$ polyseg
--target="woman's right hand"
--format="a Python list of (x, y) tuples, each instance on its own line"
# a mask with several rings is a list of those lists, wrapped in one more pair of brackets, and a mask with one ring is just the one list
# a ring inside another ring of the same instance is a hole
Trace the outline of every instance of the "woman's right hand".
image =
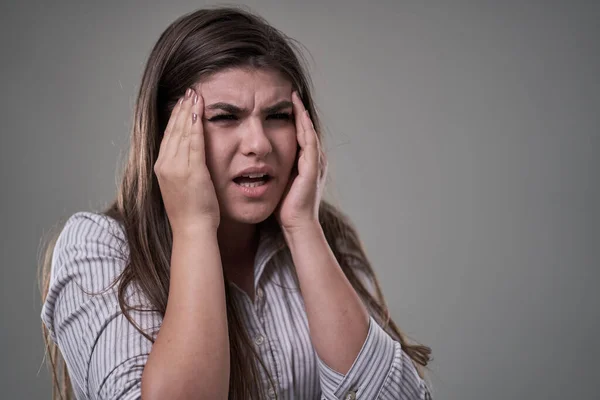
[(190, 88), (178, 102), (172, 112), (161, 143), (158, 157), (154, 167), (165, 207), (173, 233), (185, 233), (200, 229), (212, 228), (216, 230), (220, 221), (219, 207), (213, 183), (206, 164), (203, 127), (202, 118), (204, 109), (203, 98)]

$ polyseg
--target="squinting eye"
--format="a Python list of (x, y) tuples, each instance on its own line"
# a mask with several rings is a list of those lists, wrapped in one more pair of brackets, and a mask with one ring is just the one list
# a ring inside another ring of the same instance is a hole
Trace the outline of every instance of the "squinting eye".
[(235, 115), (231, 114), (219, 114), (207, 120), (211, 122), (218, 121), (229, 121), (236, 120), (237, 118)]
[[(211, 122), (226, 121), (225, 122), (238, 120), (238, 116), (231, 114), (221, 114), (214, 116), (207, 120)], [(277, 114), (272, 114), (267, 117), (267, 119), (270, 119), (287, 121), (292, 119), (292, 113), (275, 113)]]
[(291, 114), (289, 113), (276, 113), (278, 114), (273, 114), (268, 116), (267, 119), (271, 119), (286, 120), (290, 120), (291, 118)]

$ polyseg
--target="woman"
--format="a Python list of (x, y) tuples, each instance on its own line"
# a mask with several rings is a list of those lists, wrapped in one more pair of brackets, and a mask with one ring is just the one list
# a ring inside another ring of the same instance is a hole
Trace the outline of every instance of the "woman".
[(55, 373), (55, 394), (68, 395), (71, 388), (77, 398), (104, 399), (252, 399), (265, 398), (294, 399), (423, 399), (431, 397), (422, 376), (430, 354), (429, 347), (410, 344), (391, 320), (378, 283), (353, 227), (338, 210), (321, 199), (327, 168), (319, 138), (320, 126), (310, 91), (310, 83), (293, 42), (257, 16), (233, 7), (197, 11), (176, 21), (161, 35), (148, 60), (137, 101), (128, 160), (115, 203), (103, 213), (80, 212), (70, 217), (46, 255), (42, 318), (53, 370), (63, 370), (62, 384)]

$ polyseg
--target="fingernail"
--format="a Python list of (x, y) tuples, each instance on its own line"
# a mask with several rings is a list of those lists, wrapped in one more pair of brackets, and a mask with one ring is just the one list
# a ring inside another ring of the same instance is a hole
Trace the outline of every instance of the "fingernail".
[(197, 104), (198, 100), (198, 95), (196, 94), (193, 99), (193, 103), (194, 105)]
[(192, 89), (190, 88), (188, 88), (186, 92), (186, 98), (187, 98), (191, 97), (192, 93)]
[(192, 119), (193, 125), (197, 120), (197, 115), (196, 113), (192, 113)]

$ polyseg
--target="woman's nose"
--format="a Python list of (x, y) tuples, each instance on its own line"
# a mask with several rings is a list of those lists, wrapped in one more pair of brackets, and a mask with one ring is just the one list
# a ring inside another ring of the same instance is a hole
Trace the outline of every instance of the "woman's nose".
[(272, 151), (272, 146), (263, 126), (262, 121), (249, 121), (247, 128), (242, 132), (241, 143), (241, 151), (246, 155), (253, 155), (262, 158), (264, 157)]

